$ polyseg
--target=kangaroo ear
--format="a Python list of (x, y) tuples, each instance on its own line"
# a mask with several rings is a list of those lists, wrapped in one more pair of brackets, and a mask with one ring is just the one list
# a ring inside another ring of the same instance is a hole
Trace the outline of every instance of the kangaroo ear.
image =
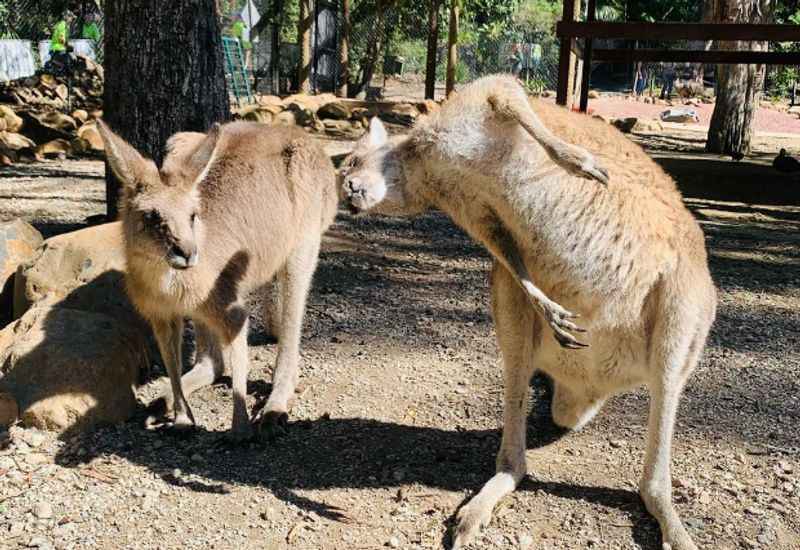
[(97, 120), (97, 126), (104, 143), (105, 151), (108, 162), (113, 172), (127, 190), (137, 192), (150, 183), (153, 177), (158, 178), (158, 173), (154, 163), (141, 155), (129, 144), (113, 132), (102, 120)]
[(214, 123), (204, 139), (202, 140), (194, 151), (187, 159), (187, 171), (191, 176), (194, 186), (198, 185), (206, 176), (215, 159), (221, 133), (221, 124)]
[(384, 125), (378, 117), (374, 117), (370, 120), (369, 141), (369, 145), (374, 148), (382, 147), (388, 140), (388, 134)]

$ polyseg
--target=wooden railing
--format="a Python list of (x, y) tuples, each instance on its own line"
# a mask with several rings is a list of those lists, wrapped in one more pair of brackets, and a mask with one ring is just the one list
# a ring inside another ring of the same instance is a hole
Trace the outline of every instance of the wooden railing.
[(581, 50), (575, 46), (577, 39), (583, 39), (584, 43), (580, 79), (579, 109), (583, 112), (587, 110), (590, 74), (592, 61), (622, 62), (646, 61), (651, 62), (663, 61), (726, 64), (749, 64), (800, 65), (800, 52), (772, 52), (741, 50), (624, 49), (593, 49), (592, 44), (593, 39), (613, 39), (675, 41), (680, 40), (725, 41), (800, 42), (800, 25), (698, 23), (616, 23), (596, 21), (596, 0), (588, 0), (586, 22), (574, 21), (575, 0), (564, 0), (562, 21), (557, 24), (557, 34), (561, 40), (558, 83), (556, 102), (562, 105), (567, 105), (569, 93), (570, 54)]

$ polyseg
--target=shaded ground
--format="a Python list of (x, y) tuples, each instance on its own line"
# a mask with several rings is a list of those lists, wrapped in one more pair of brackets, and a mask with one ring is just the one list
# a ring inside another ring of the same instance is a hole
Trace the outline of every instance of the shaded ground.
[[(0, 452), (0, 549), (38, 543), (77, 548), (292, 548), (304, 549), (441, 548), (450, 516), (493, 472), (501, 415), (501, 373), (488, 305), (488, 257), (442, 216), (436, 213), (413, 219), (373, 218), (356, 220), (341, 213), (332, 234), (337, 240), (322, 253), (305, 325), (301, 393), (286, 434), (269, 445), (232, 449), (215, 445), (230, 422), (231, 396), (226, 382), (200, 392), (191, 399), (201, 428), (192, 438), (180, 439), (145, 430), (134, 421), (64, 442), (26, 431), (15, 448)], [(735, 163), (700, 154), (695, 133), (670, 132), (669, 136), (636, 136), (680, 183), (688, 204), (706, 231), (714, 277), (720, 289), (720, 311), (701, 365), (689, 384), (680, 410), (673, 466), (677, 506), (700, 548), (800, 548), (800, 330), (800, 181), (776, 175), (768, 164), (776, 141), (758, 142), (754, 158)], [(642, 390), (614, 398), (586, 429), (559, 439), (549, 423), (546, 384), (538, 381), (529, 426), (529, 477), (515, 494), (502, 502), (491, 525), (473, 548), (625, 548), (660, 549), (658, 527), (646, 513), (635, 491), (644, 448), (647, 396)], [(23, 166), (17, 174), (0, 173), (0, 215), (22, 214), (50, 234), (102, 210), (102, 163), (50, 163), (29, 168), (52, 173), (37, 179)], [(251, 393), (264, 395), (276, 349), (256, 330), (251, 336)], [(51, 517), (39, 518), (43, 502)]]

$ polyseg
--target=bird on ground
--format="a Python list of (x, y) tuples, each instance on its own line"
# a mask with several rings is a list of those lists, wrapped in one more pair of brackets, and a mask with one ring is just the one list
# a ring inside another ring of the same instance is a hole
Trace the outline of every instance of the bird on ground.
[(788, 173), (792, 173), (800, 171), (800, 161), (793, 157), (787, 154), (786, 150), (782, 148), (779, 153), (773, 161), (773, 167), (780, 172)]

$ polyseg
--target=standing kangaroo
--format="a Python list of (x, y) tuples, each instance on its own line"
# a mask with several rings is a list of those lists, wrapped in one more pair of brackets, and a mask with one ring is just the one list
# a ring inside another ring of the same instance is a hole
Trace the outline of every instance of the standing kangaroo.
[[(318, 145), (298, 129), (270, 128), (260, 124), (238, 122), (214, 127), (207, 133), (178, 133), (167, 142), (168, 153), (160, 170), (101, 122), (99, 126), (110, 166), (122, 184), (121, 212), (127, 262), (126, 285), (133, 304), (152, 325), (171, 383), (172, 395), (163, 396), (174, 411), (174, 427), (187, 427), (195, 422), (186, 398), (198, 388), (211, 384), (229, 364), (232, 378), (233, 404), (232, 437), (245, 439), (252, 432), (246, 406), (248, 312), (243, 301), (250, 290), (262, 290), (277, 275), (279, 290), (279, 345), (271, 395), (254, 422), (274, 424), (287, 418), (298, 379), (299, 343), (305, 303), (317, 260), (321, 237), (335, 217), (337, 205), (336, 178), (331, 162)], [(197, 324), (198, 360), (194, 368), (181, 378), (183, 319), (189, 317)]]
[[(661, 526), (663, 541), (676, 550), (696, 550), (671, 501), (671, 442), (678, 403), (684, 384), (697, 363), (715, 315), (716, 293), (708, 268), (703, 232), (685, 207), (673, 181), (640, 148), (606, 123), (541, 103), (534, 114), (522, 89), (509, 77), (485, 77), (464, 88), (433, 115), (421, 121), (407, 136), (389, 140), (380, 122), (374, 119), (369, 133), (343, 163), (340, 191), (352, 210), (414, 214), (433, 207), (443, 210), (494, 256), (491, 287), (493, 315), (504, 364), (504, 427), (495, 476), (458, 512), (453, 547), (463, 548), (490, 519), (497, 501), (512, 492), (526, 473), (526, 419), (529, 379), (536, 368), (554, 380), (553, 420), (564, 428), (579, 429), (594, 416), (609, 396), (644, 383), (651, 394), (647, 449), (640, 490), (645, 505)], [(520, 121), (521, 115), (508, 115), (521, 112), (527, 120), (539, 118), (560, 137), (587, 148), (600, 157), (608, 175), (607, 187), (577, 175), (588, 170), (566, 170)], [(580, 349), (568, 331), (575, 330), (569, 310), (580, 315), (591, 347)], [(556, 340), (546, 337), (547, 326), (555, 332)]]

